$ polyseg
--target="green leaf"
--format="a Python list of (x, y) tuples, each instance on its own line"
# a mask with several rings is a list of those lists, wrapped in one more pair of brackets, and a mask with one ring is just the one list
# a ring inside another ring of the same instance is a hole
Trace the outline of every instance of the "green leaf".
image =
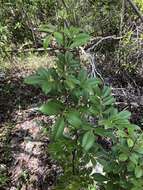
[(104, 86), (103, 93), (103, 98), (110, 96), (111, 92), (111, 88), (107, 86)]
[(128, 155), (127, 155), (123, 153), (119, 155), (119, 160), (124, 162), (125, 161), (128, 159)]
[(120, 188), (116, 186), (118, 186), (119, 185), (113, 184), (112, 180), (111, 182), (110, 180), (107, 184), (106, 190), (116, 190)]
[(105, 136), (107, 130), (104, 130), (106, 129), (99, 127), (98, 129), (96, 126), (95, 131), (95, 132), (97, 135), (104, 136)]
[(43, 113), (47, 115), (56, 115), (60, 113), (64, 108), (63, 104), (59, 101), (55, 100), (55, 101), (52, 100), (47, 103), (42, 105), (39, 110)]
[(56, 26), (52, 25), (53, 24), (50, 24), (46, 25), (41, 25), (39, 29), (39, 32), (51, 33), (50, 34), (54, 32), (56, 30)]
[(43, 82), (42, 85), (42, 89), (45, 94), (47, 94), (51, 91), (53, 86), (53, 82), (50, 82), (46, 81), (48, 82)]
[(53, 136), (55, 140), (61, 137), (63, 134), (65, 126), (65, 123), (63, 118), (59, 118), (56, 123), (53, 130)]
[(138, 160), (139, 158), (137, 154), (133, 153), (132, 153), (130, 157), (129, 157), (132, 162), (136, 165), (138, 164)]
[(32, 85), (40, 85), (41, 87), (41, 85), (49, 80), (50, 74), (49, 70), (48, 70), (44, 68), (40, 68), (38, 69), (36, 74), (28, 77), (23, 81), (26, 83)]
[(143, 176), (143, 168), (139, 167), (141, 166), (136, 166), (135, 170), (135, 174), (136, 178), (139, 178)]
[(67, 51), (66, 50), (65, 57), (66, 64), (70, 65), (72, 63), (73, 59), (73, 54), (71, 52)]
[(47, 79), (49, 76), (49, 69), (48, 69), (41, 67), (37, 70), (37, 74), (41, 76), (41, 78)]
[(85, 44), (89, 41), (90, 37), (88, 34), (82, 33), (80, 34), (79, 34), (74, 38), (73, 42), (70, 47), (71, 48), (73, 48), (81, 46)]
[(95, 127), (95, 134), (97, 134), (97, 135), (111, 138), (113, 137), (113, 133), (103, 128), (99, 127)]
[(130, 119), (131, 113), (128, 111), (122, 111), (118, 113), (118, 117), (119, 116), (123, 119)]
[(135, 168), (135, 164), (134, 163), (130, 161), (127, 166), (128, 171), (132, 172), (132, 170), (133, 172)]
[(110, 96), (107, 97), (103, 99), (103, 103), (105, 106), (113, 104), (115, 101), (114, 97)]
[(102, 175), (99, 173), (95, 173), (91, 176), (93, 176), (95, 181), (98, 182), (103, 182), (108, 181), (108, 177), (107, 179), (104, 175)]
[(44, 40), (43, 42), (43, 46), (45, 49), (48, 48), (49, 45), (52, 39), (51, 36), (47, 36)]
[(138, 146), (140, 147), (136, 147), (135, 151), (139, 153), (139, 154), (143, 154), (143, 145)]
[(78, 79), (82, 82), (84, 82), (87, 78), (88, 74), (87, 76), (87, 71), (83, 69), (81, 69), (78, 75)]
[(98, 84), (100, 84), (100, 81), (94, 78), (90, 78), (86, 80), (85, 85), (86, 87), (91, 88), (92, 88)]
[(68, 37), (68, 38), (72, 38), (76, 35), (79, 34), (80, 30), (79, 28), (71, 26), (70, 28), (66, 28), (65, 27), (64, 32)]
[(93, 146), (95, 141), (95, 137), (93, 133), (93, 131), (89, 131), (85, 133), (82, 140), (82, 147), (87, 151)]
[(67, 118), (68, 122), (73, 126), (77, 127), (81, 126), (82, 123), (79, 112), (75, 111), (72, 111), (68, 113)]
[(56, 32), (55, 31), (54, 36), (59, 45), (63, 45), (63, 34), (58, 32)]
[(130, 190), (139, 190), (139, 187), (134, 187)]
[(127, 138), (127, 143), (129, 148), (133, 147), (134, 145), (134, 144), (133, 140), (129, 138), (128, 140)]
[(69, 75), (66, 79), (65, 84), (66, 82), (66, 84), (71, 90), (75, 88), (76, 86), (80, 84), (80, 81), (78, 80), (73, 76), (71, 76)]
[(34, 75), (27, 77), (24, 81), (24, 83), (31, 85), (34, 85), (41, 84), (42, 81), (43, 83), (43, 81), (40, 76), (36, 75)]

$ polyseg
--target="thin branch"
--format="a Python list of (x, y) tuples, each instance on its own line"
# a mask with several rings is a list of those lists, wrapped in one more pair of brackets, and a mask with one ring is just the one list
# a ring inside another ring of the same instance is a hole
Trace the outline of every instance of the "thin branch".
[[(51, 51), (60, 51), (67, 50), (67, 49), (62, 48), (58, 47), (51, 47), (50, 49), (50, 47), (45, 49), (43, 48), (37, 48), (23, 49), (19, 49), (9, 50), (5, 52), (8, 53), (13, 53), (18, 54), (22, 53), (35, 52), (42, 52), (46, 51), (44, 52)], [(109, 36), (105, 36), (107, 37), (97, 37), (92, 39), (90, 43), (90, 44), (87, 45), (83, 48), (89, 52), (92, 50), (101, 43), (106, 40), (110, 39), (119, 40), (123, 38), (124, 37)], [(73, 51), (78, 51), (76, 50), (68, 49), (68, 50)]]
[(85, 49), (89, 52), (92, 50), (94, 50), (94, 48), (104, 41), (109, 40), (109, 39), (112, 40), (120, 40), (124, 37), (117, 37), (113, 35), (113, 36), (99, 37), (93, 39), (90, 44), (85, 47)]
[(53, 48), (46, 48), (48, 49), (40, 48), (35, 49), (37, 48), (32, 48), (28, 49), (17, 49), (5, 51), (8, 53), (13, 53), (17, 54), (24, 53), (34, 52), (38, 52), (51, 51), (55, 51), (58, 49), (56, 48), (57, 49)]
[(126, 103), (128, 102), (116, 102), (115, 105), (129, 106), (129, 105), (133, 107), (140, 107), (140, 105), (138, 103), (134, 102)]

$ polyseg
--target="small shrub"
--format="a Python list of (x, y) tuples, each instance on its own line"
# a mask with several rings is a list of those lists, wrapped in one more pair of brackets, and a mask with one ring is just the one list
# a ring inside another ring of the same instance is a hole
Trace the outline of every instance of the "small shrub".
[[(55, 189), (77, 190), (82, 189), (88, 189), (90, 185), (96, 184), (101, 190), (137, 190), (143, 188), (143, 135), (139, 127), (129, 122), (131, 113), (125, 110), (120, 112), (114, 107), (115, 100), (111, 93), (111, 88), (103, 85), (99, 79), (88, 77), (87, 71), (81, 67), (78, 51), (78, 47), (85, 44), (89, 39), (89, 35), (83, 33), (78, 29), (72, 27), (72, 28), (54, 32), (52, 35), (56, 40), (57, 46), (60, 51), (57, 56), (56, 66), (49, 69), (40, 68), (35, 75), (28, 77), (25, 81), (26, 83), (40, 87), (44, 93), (50, 97), (39, 109), (39, 111), (48, 116), (55, 116), (55, 123), (51, 129), (51, 142), (49, 148), (51, 154), (63, 168), (63, 172), (59, 178)], [(92, 171), (98, 162), (103, 166), (103, 173), (97, 173)], [(48, 37), (44, 46), (47, 47), (50, 41)], [(91, 167), (86, 167), (89, 162), (93, 163)]]

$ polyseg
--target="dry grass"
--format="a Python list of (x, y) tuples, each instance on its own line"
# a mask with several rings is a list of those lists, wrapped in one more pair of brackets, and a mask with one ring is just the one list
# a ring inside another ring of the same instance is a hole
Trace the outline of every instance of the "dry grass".
[(16, 70), (14, 69), (18, 70), (23, 71), (21, 70), (26, 71), (34, 71), (38, 69), (40, 67), (50, 67), (54, 64), (55, 60), (55, 57), (53, 56), (47, 55), (49, 54), (39, 55), (35, 54), (31, 53), (32, 54), (25, 55), (18, 57), (13, 57), (12, 60), (6, 60), (0, 61), (0, 70), (4, 71), (9, 70)]

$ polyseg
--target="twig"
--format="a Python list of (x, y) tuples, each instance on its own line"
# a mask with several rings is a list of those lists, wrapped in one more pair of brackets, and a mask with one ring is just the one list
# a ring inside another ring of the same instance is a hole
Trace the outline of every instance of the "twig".
[(94, 38), (91, 42), (92, 43), (88, 45), (85, 47), (85, 51), (86, 49), (88, 53), (89, 52), (93, 50), (94, 50), (94, 48), (104, 41), (111, 39), (116, 40), (120, 40), (124, 37), (117, 37), (113, 35), (113, 36), (99, 37)]
[[(50, 47), (45, 49), (43, 48), (38, 48), (22, 49), (17, 49), (5, 51), (8, 53), (17, 53), (15, 54), (21, 53), (36, 52), (52, 51), (60, 51), (65, 50), (64, 48), (56, 47)], [(110, 39), (119, 40), (124, 37), (109, 36), (105, 37), (97, 37), (92, 39), (90, 43), (91, 44), (89, 44), (83, 48), (86, 50), (88, 51), (86, 52), (89, 52), (95, 48), (95, 46), (98, 46), (101, 42), (102, 44), (102, 41)], [(75, 51), (77, 50), (73, 50), (67, 49), (71, 51)], [(98, 42), (96, 41), (99, 40)]]
[(35, 52), (40, 52), (55, 51), (60, 51), (65, 50), (63, 48), (54, 47), (50, 48), (45, 48), (47, 49), (43, 48), (37, 48), (23, 49), (17, 49), (5, 51), (8, 53), (13, 53), (18, 54), (22, 53)]
[(130, 103), (130, 106), (136, 107), (140, 107), (140, 105), (138, 103), (134, 102), (126, 103), (128, 102), (116, 102), (115, 105), (119, 105), (128, 106)]

